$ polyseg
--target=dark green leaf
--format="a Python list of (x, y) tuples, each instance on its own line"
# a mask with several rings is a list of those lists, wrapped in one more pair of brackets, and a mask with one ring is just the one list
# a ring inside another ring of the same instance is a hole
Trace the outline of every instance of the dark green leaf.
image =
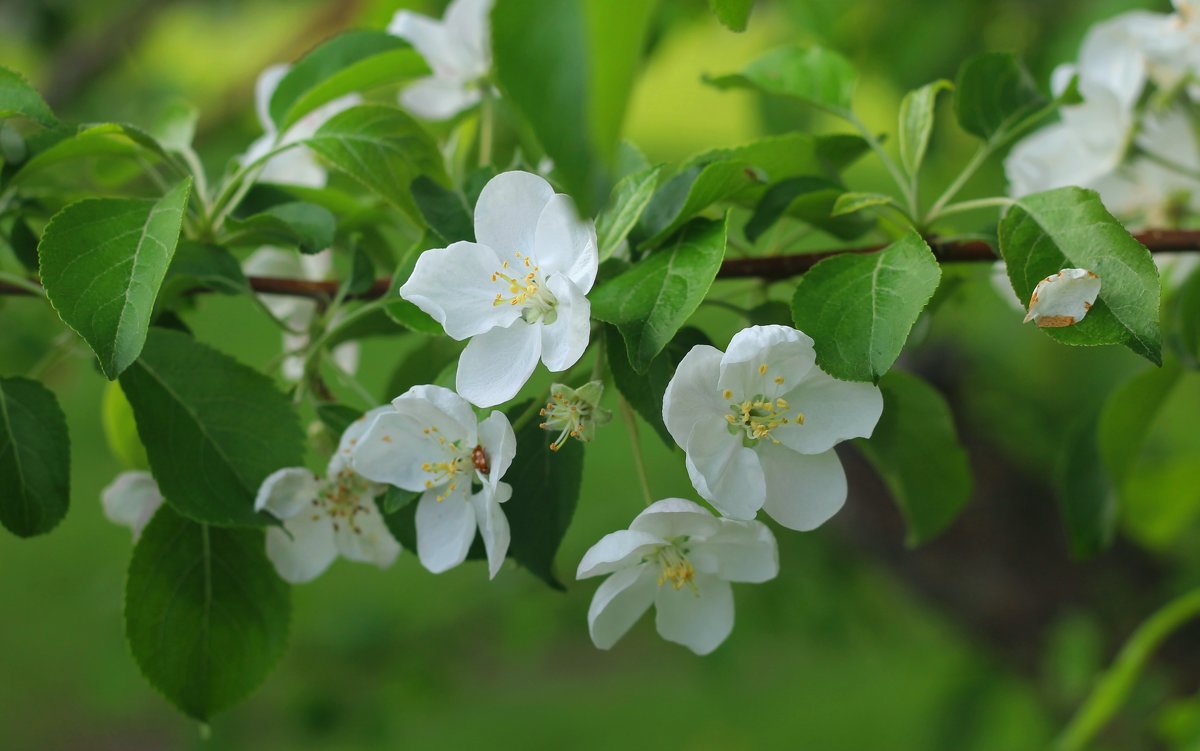
[(1159, 324), (1160, 281), (1150, 253), (1105, 209), (1096, 192), (1070, 187), (1024, 196), (1004, 215), (999, 228), (1000, 247), (1014, 291), (1021, 300), (1028, 302), (1037, 283), (1064, 268), (1082, 268), (1098, 274), (1102, 286), (1096, 303), (1084, 319), (1072, 326), (1042, 329), (1057, 341), (1077, 345), (1123, 344), (1157, 364), (1162, 363)]
[(53, 217), (38, 246), (41, 278), (49, 299), (64, 322), (82, 336), (97, 355), (106, 377), (113, 380), (137, 358), (146, 336), (155, 301), (175, 251), (191, 186), (190, 177), (157, 201), (133, 199), (89, 199), (68, 206)]
[(1060, 509), (1072, 556), (1077, 559), (1086, 559), (1094, 556), (1110, 546), (1114, 537), (1118, 515), (1117, 496), (1102, 464), (1098, 446), (1098, 422), (1095, 415), (1087, 415), (1071, 427), (1063, 443), (1055, 468), (1055, 483)]
[(614, 187), (606, 208), (599, 216), (596, 222), (600, 262), (606, 260), (616, 252), (639, 220), (654, 194), (661, 167), (652, 167), (627, 175), (619, 180)]
[(363, 415), (362, 411), (342, 404), (330, 403), (321, 403), (316, 406), (316, 413), (318, 418), (335, 436), (339, 436), (353, 423)]
[(0, 379), (0, 524), (19, 537), (28, 537), (49, 532), (65, 517), (69, 503), (70, 452), (66, 420), (53, 393), (36, 381), (16, 377)]
[(126, 585), (125, 630), (133, 656), (147, 680), (186, 715), (203, 722), (251, 694), (279, 660), (286, 645), (291, 606), (289, 587), (277, 577), (264, 552), (264, 537), (261, 531), (221, 529), (191, 521), (164, 507), (159, 509), (142, 534), (133, 552)]
[(850, 110), (857, 75), (852, 65), (838, 53), (819, 47), (790, 46), (770, 51), (750, 64), (741, 73), (705, 78), (706, 82), (719, 88), (748, 88), (768, 94), (795, 98), (839, 116), (846, 116)]
[(833, 208), (844, 191), (836, 182), (820, 176), (801, 176), (783, 180), (773, 185), (765, 192), (744, 228), (747, 240), (754, 243), (785, 215), (793, 217), (842, 239), (851, 239), (861, 236), (875, 224), (870, 218), (860, 215), (832, 216)]
[(645, 374), (639, 374), (632, 367), (618, 330), (612, 326), (605, 326), (608, 359), (615, 386), (635, 410), (658, 434), (669, 448), (673, 448), (675, 443), (666, 427), (662, 417), (664, 392), (680, 361), (695, 345), (712, 344), (704, 333), (693, 327), (684, 327), (651, 363)]
[(219, 525), (266, 525), (271, 519), (254, 511), (254, 499), (263, 480), (276, 469), (304, 465), (304, 436), (291, 403), (266, 376), (180, 333), (155, 328), (151, 330), (141, 357), (121, 376), (121, 385), (134, 410), (139, 434), (162, 492), (174, 508), (190, 518)]
[(970, 497), (972, 484), (967, 454), (959, 443), (951, 411), (940, 393), (922, 379), (900, 371), (892, 371), (879, 380), (884, 399), (883, 414), (871, 437), (854, 442), (884, 479), (908, 525), (907, 544), (913, 546), (924, 544), (938, 535), (953, 522)]
[(1010, 53), (986, 53), (969, 60), (960, 67), (955, 87), (955, 112), (960, 126), (966, 131), (983, 139), (1000, 141), (1015, 131), (1025, 119), (1038, 112), (1046, 103), (1025, 67)]
[(934, 124), (934, 114), (937, 95), (942, 91), (953, 89), (953, 84), (946, 80), (939, 80), (909, 92), (901, 102), (899, 117), (898, 137), (901, 160), (910, 176), (918, 175), (925, 156)]
[(9, 240), (10, 245), (17, 259), (27, 270), (34, 273), (38, 272), (38, 265), (37, 248), (39, 241), (27, 222), (20, 218), (14, 220)]
[(0, 65), (0, 120), (14, 116), (22, 116), (35, 121), (47, 128), (51, 128), (57, 125), (57, 121), (50, 108), (35, 89), (18, 73)]
[(1172, 349), (1183, 365), (1194, 370), (1200, 369), (1200, 269), (1195, 269), (1167, 300), (1164, 318), (1167, 328), (1167, 337)]
[(329, 248), (333, 243), (337, 228), (336, 218), (330, 210), (322, 206), (301, 202), (289, 202), (273, 206), (263, 211), (241, 219), (231, 219), (228, 223), (230, 235), (226, 241), (231, 245), (280, 245), (298, 248), (302, 253), (313, 254)]
[(443, 186), (426, 176), (422, 176), (414, 180), (411, 186), (412, 195), (426, 223), (447, 245), (459, 241), (474, 241), (475, 236), (472, 216), (462, 196), (456, 191)]
[(225, 294), (241, 294), (250, 292), (250, 286), (237, 260), (226, 250), (220, 246), (199, 244), (188, 240), (180, 240), (161, 289), (159, 303), (196, 288), (206, 288)]
[(832, 376), (846, 380), (877, 381), (890, 368), (900, 353), (915, 322), (937, 288), (941, 274), (940, 267), (925, 241), (912, 231), (880, 252), (868, 254), (849, 253), (830, 257), (818, 263), (803, 276), (793, 299), (792, 309), (796, 326), (814, 339), (818, 364)]
[(416, 385), (435, 383), (444, 369), (456, 361), (464, 345), (444, 336), (427, 338), (414, 350), (402, 359), (391, 376), (384, 397), (390, 399), (401, 395)]
[(723, 25), (735, 32), (741, 32), (746, 29), (749, 17), (755, 0), (709, 0), (709, 6), (712, 12)]
[(154, 158), (164, 160), (168, 158), (161, 146), (148, 134), (130, 125), (109, 123), (96, 125), (81, 126), (76, 130), (63, 129), (48, 135), (48, 143), (27, 160), (12, 178), (14, 184), (28, 182), (53, 167), (65, 162), (91, 157), (124, 157), (134, 159)]
[(694, 312), (707, 293), (720, 267), (726, 244), (726, 221), (697, 220), (684, 228), (669, 245), (646, 257), (627, 271), (595, 288), (590, 296), (593, 317), (618, 326), (625, 340), (631, 364), (636, 371), (643, 373)]

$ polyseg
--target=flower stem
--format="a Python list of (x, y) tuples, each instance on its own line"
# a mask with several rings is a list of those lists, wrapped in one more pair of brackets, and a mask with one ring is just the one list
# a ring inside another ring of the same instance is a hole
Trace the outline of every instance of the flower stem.
[(16, 286), (37, 297), (45, 297), (46, 295), (44, 288), (38, 284), (20, 275), (0, 271), (0, 281)]
[(906, 178), (896, 163), (887, 152), (871, 130), (853, 113), (847, 112), (842, 116), (858, 130), (868, 145), (877, 155), (887, 170), (905, 198), (908, 208), (908, 213), (914, 216), (919, 212), (916, 203), (916, 197), (912, 189), (910, 181)]
[(943, 213), (943, 209), (958, 193), (985, 162), (996, 146), (989, 141), (980, 146), (964, 168), (951, 184), (935, 201), (926, 215), (925, 224), (929, 223)]
[(651, 505), (654, 501), (649, 485), (638, 433), (635, 414), (623, 395), (618, 394), (620, 411), (629, 436), (634, 463), (646, 506)]
[(1125, 644), (1108, 670), (1101, 675), (1088, 697), (1056, 741), (1054, 748), (1058, 751), (1082, 751), (1088, 743), (1107, 723), (1124, 702), (1147, 662), (1159, 645), (1176, 630), (1187, 622), (1200, 616), (1200, 587), (1186, 593), (1169, 602), (1141, 624)]
[(948, 205), (940, 209), (936, 214), (932, 213), (927, 217), (926, 223), (930, 225), (937, 220), (954, 214), (986, 208), (997, 207), (1008, 207), (1015, 203), (1014, 199), (1001, 196), (996, 197), (984, 198), (964, 201)]
[(492, 153), (494, 118), (492, 99), (485, 89), (481, 102), (479, 145), (479, 167), (485, 167), (491, 163)]

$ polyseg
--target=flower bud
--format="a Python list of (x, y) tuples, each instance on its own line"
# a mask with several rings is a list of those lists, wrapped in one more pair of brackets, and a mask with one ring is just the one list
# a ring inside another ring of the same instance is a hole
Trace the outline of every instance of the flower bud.
[(550, 391), (551, 397), (546, 406), (538, 412), (545, 419), (538, 427), (550, 431), (559, 431), (559, 435), (550, 446), (552, 451), (558, 451), (570, 436), (587, 443), (593, 438), (596, 427), (607, 423), (612, 417), (611, 412), (598, 406), (603, 393), (603, 383), (597, 380), (589, 382), (576, 390), (561, 384), (553, 384)]

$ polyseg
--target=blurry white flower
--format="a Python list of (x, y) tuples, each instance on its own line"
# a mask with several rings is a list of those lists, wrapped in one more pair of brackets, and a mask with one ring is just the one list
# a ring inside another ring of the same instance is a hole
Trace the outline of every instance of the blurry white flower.
[(1094, 273), (1086, 269), (1068, 268), (1047, 277), (1037, 284), (1032, 294), (1025, 322), (1033, 321), (1040, 327), (1064, 327), (1073, 325), (1084, 318), (1092, 307), (1101, 288), (1101, 279)]
[(735, 618), (731, 582), (763, 583), (777, 576), (779, 566), (776, 542), (770, 530), (760, 522), (722, 519), (686, 499), (671, 498), (655, 502), (635, 518), (628, 529), (606, 535), (586, 553), (577, 570), (577, 579), (611, 574), (595, 592), (588, 614), (589, 630), (596, 647), (609, 650), (653, 604), (656, 610), (656, 627), (662, 638), (684, 645), (699, 655), (709, 654), (730, 635)]
[(157, 509), (163, 504), (163, 498), (156, 482), (151, 474), (145, 471), (126, 471), (121, 473), (102, 492), (101, 499), (105, 515), (110, 521), (131, 528), (135, 541)]
[(734, 335), (726, 353), (706, 345), (695, 346), (680, 363), (664, 394), (663, 419), (675, 442), (686, 450), (686, 466), (695, 489), (724, 515), (737, 519), (753, 519), (760, 507), (783, 526), (809, 531), (821, 525), (842, 507), (848, 494), (845, 473), (833, 448), (838, 442), (857, 437), (869, 437), (883, 412), (882, 392), (872, 384), (836, 380), (817, 367), (811, 338), (787, 326), (752, 326)]
[(1180, 216), (1189, 211), (1200, 211), (1200, 181), (1188, 174), (1200, 174), (1200, 145), (1190, 117), (1182, 109), (1174, 108), (1161, 112), (1149, 112), (1143, 117), (1135, 142), (1140, 152), (1130, 160), (1090, 186), (1099, 192), (1102, 200), (1110, 212), (1130, 225), (1145, 227), (1178, 226)]
[[(260, 75), (256, 83), (255, 94), (256, 111), (265, 134), (252, 143), (241, 159), (243, 164), (252, 163), (276, 148), (308, 139), (326, 122), (337, 114), (362, 102), (360, 95), (350, 94), (331, 101), (306, 114), (280, 135), (269, 115), (270, 101), (279, 83), (291, 67), (283, 64), (268, 67)], [(258, 181), (318, 188), (326, 185), (327, 173), (310, 150), (303, 146), (295, 146), (267, 160), (258, 177)]]
[(424, 251), (399, 293), (438, 321), (452, 339), (471, 339), (460, 357), (456, 380), (457, 392), (479, 407), (495, 406), (514, 397), (531, 375), (539, 359), (553, 372), (562, 372), (577, 362), (585, 350), (590, 336), (590, 304), (585, 295), (592, 287), (598, 268), (597, 242), (593, 222), (580, 220), (568, 195), (555, 194), (549, 182), (531, 173), (510, 170), (491, 179), (480, 194), (474, 213), (476, 242), (456, 242), (448, 247)]
[(443, 572), (464, 562), (478, 528), (486, 550), (491, 578), (495, 576), (506, 555), (510, 540), (509, 525), (500, 505), (512, 496), (511, 486), (500, 481), (514, 458), (517, 440), (507, 417), (498, 410), (479, 422), (470, 405), (455, 392), (436, 386), (416, 386), (393, 401), (391, 405), (371, 413), (375, 416), (351, 454), (354, 469), (370, 480), (421, 493), (415, 515), (418, 555), (422, 564), (433, 573)]
[(430, 120), (444, 120), (479, 103), (491, 65), (490, 32), (489, 16), (494, 0), (452, 0), (441, 21), (406, 10), (397, 11), (388, 28), (389, 33), (409, 41), (425, 59), (434, 75), (414, 82), (401, 93), (401, 104), (413, 113)]
[(401, 549), (386, 526), (374, 499), (386, 489), (355, 473), (348, 461), (351, 452), (372, 420), (388, 407), (379, 407), (361, 417), (347, 428), (329, 462), (325, 479), (318, 478), (306, 468), (287, 468), (276, 471), (265, 479), (259, 490), (255, 503), (255, 510), (266, 510), (283, 522), (283, 526), (269, 528), (266, 539), (267, 554), (281, 577), (291, 583), (307, 582), (322, 574), (339, 555), (351, 560), (369, 563), (385, 568), (393, 563)]
[[(243, 270), (248, 275), (296, 278), (316, 281), (326, 279), (332, 270), (332, 251), (326, 250), (316, 254), (302, 254), (265, 245), (250, 255), (243, 263)], [(307, 332), (317, 311), (316, 301), (295, 296), (260, 294), (259, 298), (275, 317), (286, 323), (290, 329), (300, 332)], [(332, 350), (332, 356), (336, 364), (346, 373), (353, 375), (358, 367), (360, 348), (358, 342), (350, 341), (339, 345)], [(283, 376), (290, 381), (297, 381), (303, 377), (304, 358), (297, 354), (288, 354), (283, 359), (281, 369)], [(296, 352), (308, 344), (309, 334), (284, 331), (283, 346), (285, 352)], [(336, 314), (332, 323), (337, 323)]]

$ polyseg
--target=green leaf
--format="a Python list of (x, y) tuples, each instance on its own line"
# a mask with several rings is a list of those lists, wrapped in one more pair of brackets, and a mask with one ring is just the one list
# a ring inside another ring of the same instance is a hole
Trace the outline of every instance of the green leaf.
[(556, 173), (585, 216), (594, 215), (602, 198), (607, 195), (616, 158), (618, 139), (634, 78), (639, 68), (655, 4), (639, 0), (509, 0), (497, 4), (491, 16), (496, 77), (507, 102), (522, 112), (546, 153), (554, 161)]
[(755, 0), (709, 0), (709, 6), (711, 11), (724, 26), (735, 32), (741, 32), (746, 29), (749, 17)]
[(967, 454), (959, 442), (951, 411), (942, 395), (922, 379), (900, 371), (891, 371), (879, 381), (885, 404), (882, 415), (870, 439), (857, 439), (853, 441), (883, 478), (908, 526), (906, 542), (911, 548), (926, 543), (938, 535), (955, 520), (971, 496), (972, 482)]
[(456, 361), (464, 345), (444, 336), (429, 337), (399, 362), (389, 379), (385, 397), (390, 399), (400, 395), (417, 385), (435, 383), (444, 369)]
[(637, 373), (632, 366), (618, 330), (612, 326), (605, 326), (608, 360), (615, 385), (628, 402), (655, 431), (669, 448), (673, 448), (675, 443), (663, 421), (662, 415), (665, 390), (674, 374), (680, 360), (695, 346), (703, 344), (711, 346), (711, 342), (702, 331), (693, 327), (683, 327), (652, 362), (644, 374)]
[(227, 250), (219, 246), (202, 244), (182, 239), (178, 244), (159, 295), (159, 304), (169, 304), (172, 299), (196, 288), (204, 288), (231, 295), (249, 293), (251, 289), (239, 263)]
[(113, 380), (138, 357), (146, 337), (155, 301), (175, 251), (191, 186), (190, 177), (157, 201), (134, 199), (88, 199), (68, 206), (53, 217), (39, 244), (40, 277), (51, 303), (64, 322), (83, 337), (97, 355), (106, 377)]
[(624, 176), (614, 187), (606, 208), (598, 217), (596, 223), (600, 262), (606, 260), (616, 252), (636, 225), (652, 198), (662, 166), (655, 166)]
[(286, 645), (291, 608), (289, 587), (278, 578), (266, 556), (262, 531), (221, 529), (182, 518), (166, 506), (156, 512), (135, 546), (126, 582), (125, 631), (132, 654), (145, 678), (183, 713), (202, 722), (250, 695), (277, 663)]
[(442, 184), (449, 184), (442, 156), (434, 139), (418, 122), (400, 109), (378, 105), (365, 105), (349, 109), (331, 118), (305, 143), (331, 164), (362, 184), (418, 222), (423, 221), (409, 187), (418, 176), (425, 175)]
[(1071, 186), (1022, 197), (1004, 216), (999, 227), (1000, 247), (1014, 291), (1020, 300), (1029, 300), (1037, 283), (1064, 268), (1084, 268), (1097, 274), (1102, 282), (1099, 297), (1087, 316), (1073, 326), (1041, 329), (1057, 341), (1075, 345), (1096, 345), (1121, 343), (1155, 363), (1162, 364), (1159, 319), (1160, 284), (1157, 269), (1148, 251), (1106, 210), (1095, 192)]
[(1195, 269), (1166, 301), (1164, 319), (1167, 329), (1168, 344), (1184, 366), (1194, 370), (1200, 369), (1200, 269)]
[(845, 117), (850, 112), (857, 75), (852, 65), (838, 53), (819, 47), (790, 46), (770, 51), (750, 64), (739, 73), (714, 77), (705, 76), (706, 82), (720, 89), (747, 88), (767, 94), (797, 99), (841, 117)]
[(809, 175), (785, 179), (771, 186), (764, 194), (744, 227), (744, 232), (748, 241), (753, 243), (785, 216), (793, 217), (841, 239), (852, 239), (860, 236), (874, 226), (874, 219), (860, 214), (832, 215), (834, 208), (844, 191), (839, 184), (825, 177)]
[(922, 237), (912, 231), (879, 252), (868, 254), (849, 253), (831, 257), (819, 262), (801, 278), (792, 303), (792, 311), (796, 326), (814, 339), (818, 365), (832, 376), (846, 380), (876, 381), (887, 372), (899, 355), (915, 322), (937, 288), (941, 274), (940, 266)]
[(26, 378), (0, 378), (0, 523), (16, 536), (29, 537), (49, 532), (64, 518), (69, 504), (70, 454), (66, 420), (53, 393), (37, 382)]
[(590, 296), (593, 317), (618, 326), (625, 340), (631, 364), (638, 373), (645, 373), (653, 361), (697, 308), (707, 293), (720, 267), (726, 244), (726, 220), (715, 221), (697, 220), (683, 229), (669, 246), (649, 255), (625, 272), (595, 288)]
[(304, 436), (291, 403), (266, 376), (181, 333), (156, 328), (151, 330), (141, 357), (121, 376), (121, 385), (134, 410), (139, 434), (146, 448), (151, 467), (165, 497), (176, 510), (194, 520), (220, 525), (269, 525), (270, 517), (254, 511), (254, 499), (263, 480), (276, 469), (304, 465)]
[(152, 137), (140, 129), (124, 124), (107, 123), (96, 125), (81, 126), (75, 131), (64, 129), (48, 134), (47, 144), (25, 162), (11, 180), (11, 184), (24, 184), (62, 163), (90, 157), (122, 157), (136, 159), (150, 158), (168, 160), (167, 154)]
[(149, 468), (148, 460), (145, 449), (139, 438), (132, 408), (121, 389), (119, 382), (114, 381), (106, 383), (101, 406), (101, 421), (107, 445), (111, 453), (125, 469), (145, 470)]
[(333, 244), (338, 224), (333, 213), (325, 207), (305, 202), (289, 202), (273, 206), (263, 211), (244, 218), (228, 220), (230, 235), (225, 241), (231, 245), (281, 245), (298, 248), (302, 253), (313, 254), (323, 251)]
[(1118, 489), (1126, 482), (1158, 414), (1182, 376), (1182, 370), (1173, 362), (1168, 362), (1161, 368), (1144, 371), (1115, 390), (1106, 401), (1099, 423), (1099, 449), (1106, 468)]
[(909, 92), (903, 99), (900, 106), (898, 133), (899, 149), (902, 162), (909, 175), (914, 176), (918, 174), (925, 156), (934, 124), (934, 114), (937, 95), (942, 91), (953, 90), (953, 84), (946, 80), (938, 80)]
[(411, 185), (412, 195), (428, 227), (440, 237), (442, 241), (448, 245), (458, 241), (475, 241), (473, 217), (462, 195), (456, 191), (443, 186), (426, 176), (419, 176)]
[(18, 73), (8, 68), (0, 66), (0, 120), (15, 116), (22, 116), (35, 121), (48, 129), (57, 126), (57, 120), (50, 108), (35, 89)]
[(28, 271), (36, 273), (38, 269), (37, 247), (39, 239), (24, 219), (18, 217), (14, 220), (9, 239), (9, 243), (17, 259)]
[(1022, 122), (1042, 109), (1046, 103), (1028, 72), (1012, 53), (987, 53), (968, 60), (960, 68), (955, 85), (955, 113), (960, 126), (966, 131), (988, 141), (1001, 141), (1018, 129)]
[[(281, 133), (304, 115), (323, 104), (346, 94), (405, 79), (429, 71), (418, 54), (405, 41), (382, 30), (352, 30), (334, 37), (315, 48), (292, 66), (279, 82), (268, 103), (268, 115)], [(385, 57), (385, 53), (395, 53)]]
[(163, 149), (178, 152), (183, 152), (191, 148), (200, 112), (195, 106), (183, 101), (174, 101), (167, 105), (158, 113), (154, 125), (148, 133)]
[(862, 192), (847, 192), (838, 196), (833, 206), (831, 215), (835, 217), (856, 213), (868, 208), (885, 205), (896, 205), (895, 199), (886, 194)]
[(340, 436), (346, 429), (363, 415), (363, 411), (342, 404), (330, 403), (321, 403), (316, 406), (316, 414), (319, 420), (336, 436)]
[(1055, 487), (1072, 557), (1083, 560), (1092, 557), (1110, 547), (1114, 537), (1118, 515), (1117, 495), (1102, 465), (1098, 444), (1098, 421), (1096, 415), (1086, 415), (1070, 428), (1063, 442), (1055, 467)]

